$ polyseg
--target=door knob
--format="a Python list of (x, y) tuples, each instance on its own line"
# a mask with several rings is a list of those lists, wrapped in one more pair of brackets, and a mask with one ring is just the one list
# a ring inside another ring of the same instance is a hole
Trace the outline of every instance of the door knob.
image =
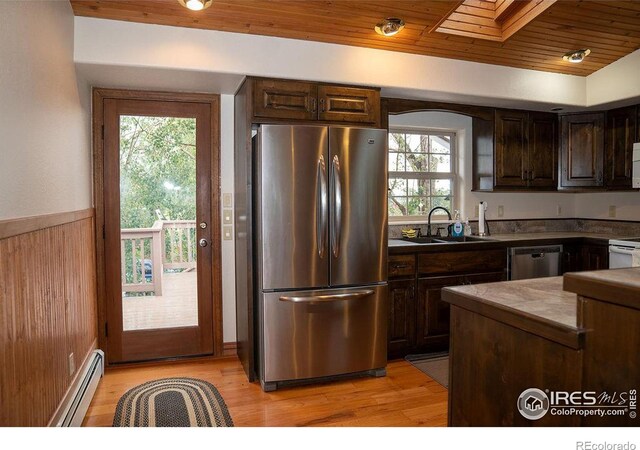
[(207, 247), (208, 243), (209, 242), (205, 239), (203, 238), (199, 240), (199, 245), (202, 247)]

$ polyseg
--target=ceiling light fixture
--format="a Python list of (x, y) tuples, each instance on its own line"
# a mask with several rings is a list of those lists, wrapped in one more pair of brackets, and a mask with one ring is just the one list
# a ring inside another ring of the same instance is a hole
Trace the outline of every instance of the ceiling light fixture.
[(399, 18), (395, 18), (391, 17), (385, 19), (376, 25), (374, 29), (378, 34), (389, 37), (389, 36), (393, 36), (400, 32), (404, 28), (405, 24), (403, 20)]
[(189, 9), (195, 11), (200, 11), (206, 9), (211, 6), (214, 0), (178, 0), (180, 4)]
[(590, 54), (591, 50), (589, 49), (581, 49), (579, 50), (571, 51), (567, 53), (563, 56), (563, 60), (566, 61), (573, 63), (581, 63), (584, 59), (584, 58)]

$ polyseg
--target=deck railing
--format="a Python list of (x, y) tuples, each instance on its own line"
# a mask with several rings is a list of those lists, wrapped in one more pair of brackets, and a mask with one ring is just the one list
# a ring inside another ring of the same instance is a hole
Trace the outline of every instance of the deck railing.
[(162, 276), (165, 269), (172, 269), (193, 270), (196, 266), (196, 227), (195, 220), (157, 220), (151, 228), (121, 229), (121, 263), (122, 291), (127, 292), (153, 292), (155, 296), (162, 296)]

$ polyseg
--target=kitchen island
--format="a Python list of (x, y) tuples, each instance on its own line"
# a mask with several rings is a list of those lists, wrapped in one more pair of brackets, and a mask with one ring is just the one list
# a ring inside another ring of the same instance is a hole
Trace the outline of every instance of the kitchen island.
[[(449, 415), (449, 426), (595, 426), (602, 425), (635, 426), (639, 425), (631, 399), (638, 387), (640, 376), (637, 353), (640, 345), (640, 268), (565, 274), (565, 278), (557, 277), (444, 288), (442, 299), (451, 304)], [(559, 392), (593, 392), (610, 396), (623, 394), (626, 399), (623, 405), (605, 403), (608, 409), (627, 409), (617, 416), (582, 416), (575, 414), (560, 415), (570, 407), (584, 408), (589, 401), (581, 397), (571, 402), (546, 404), (550, 411), (534, 421), (519, 411), (519, 399), (524, 391), (535, 387), (550, 396)]]

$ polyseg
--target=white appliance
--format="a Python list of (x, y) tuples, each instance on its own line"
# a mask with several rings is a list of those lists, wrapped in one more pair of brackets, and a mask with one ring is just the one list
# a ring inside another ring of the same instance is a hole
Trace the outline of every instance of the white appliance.
[(628, 240), (609, 240), (609, 269), (622, 268), (628, 268), (640, 265), (640, 237)]
[(632, 160), (633, 158), (632, 167), (632, 188), (640, 188), (640, 143), (635, 143), (633, 146)]

